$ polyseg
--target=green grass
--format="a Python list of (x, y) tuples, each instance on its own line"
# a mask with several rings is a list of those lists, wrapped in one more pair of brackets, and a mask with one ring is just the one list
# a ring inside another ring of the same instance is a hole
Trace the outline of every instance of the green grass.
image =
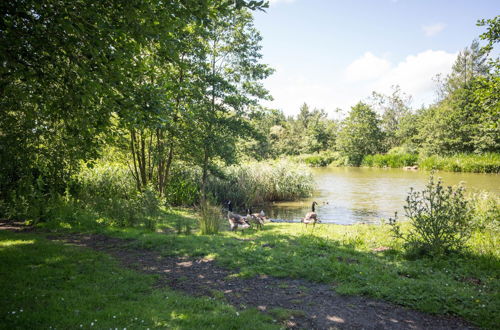
[(435, 169), (453, 172), (463, 172), (486, 173), (500, 173), (500, 153), (489, 153), (481, 155), (469, 154), (460, 154), (452, 156), (432, 156), (420, 159), (419, 164), (420, 168), (427, 170)]
[(155, 277), (123, 269), (109, 256), (86, 249), (68, 246), (48, 241), (39, 234), (18, 234), (1, 231), (0, 236), (0, 289), (2, 293), (0, 308), (0, 329), (27, 329), (42, 328), (75, 329), (86, 328), (107, 329), (111, 328), (144, 329), (150, 328), (201, 329), (211, 328), (220, 329), (272, 329), (278, 327), (272, 323), (271, 317), (252, 309), (237, 312), (233, 307), (216, 300), (205, 298), (195, 298), (167, 289), (154, 289)]
[[(439, 259), (406, 260), (402, 251), (401, 242), (392, 240), (389, 225), (318, 225), (314, 231), (305, 228), (299, 224), (266, 224), (263, 231), (247, 230), (243, 233), (224, 231), (216, 235), (201, 235), (194, 230), (191, 235), (182, 230), (176, 235), (178, 223), (187, 223), (195, 230), (197, 216), (191, 210), (176, 210), (164, 217), (158, 226), (169, 234), (152, 232), (142, 228), (124, 228), (85, 224), (84, 220), (75, 225), (71, 222), (50, 222), (44, 225), (45, 229), (54, 232), (80, 231), (97, 232), (116, 237), (133, 239), (131, 247), (152, 249), (163, 255), (199, 257), (206, 256), (213, 258), (220, 265), (236, 271), (237, 276), (246, 277), (263, 274), (289, 278), (303, 278), (314, 282), (329, 283), (338, 293), (362, 295), (383, 299), (429, 313), (458, 315), (482, 327), (491, 328), (500, 323), (500, 268), (499, 230), (497, 218), (498, 207), (492, 208), (493, 199), (479, 199), (483, 211), (492, 219), (481, 224), (481, 231), (475, 231), (464, 254), (458, 254)], [(53, 246), (37, 240), (37, 249), (29, 250), (25, 255)], [(83, 259), (81, 267), (94, 262), (84, 258), (72, 257), (67, 260)], [(14, 250), (11, 254), (20, 263), (24, 255)], [(390, 247), (386, 252), (376, 252), (372, 250), (381, 247)], [(41, 277), (50, 277), (50, 271), (58, 271), (54, 266)], [(21, 244), (16, 248), (21, 251), (31, 244)], [(16, 274), (8, 279), (1, 282), (15, 281)], [(23, 268), (13, 264), (6, 269)], [(407, 230), (407, 223), (403, 223), (403, 230)], [(21, 286), (14, 291), (23, 291)]]
[(400, 168), (407, 166), (417, 165), (424, 170), (440, 170), (452, 172), (494, 173), (500, 173), (500, 153), (490, 153), (481, 155), (471, 154), (459, 154), (451, 156), (432, 156), (426, 157), (405, 153), (393, 154), (389, 153), (387, 154), (382, 154), (368, 155), (363, 158), (362, 166), (375, 167), (383, 167)]
[[(364, 225), (347, 226), (321, 225), (312, 233), (296, 224), (268, 224), (262, 232), (250, 231), (244, 234), (225, 232), (221, 235), (211, 236), (169, 236), (128, 231), (114, 234), (122, 237), (139, 239), (135, 243), (138, 247), (154, 249), (165, 255), (200, 256), (211, 256), (222, 266), (239, 270), (238, 275), (245, 277), (264, 274), (280, 277), (303, 278), (312, 281), (332, 284), (337, 292), (345, 294), (359, 294), (384, 299), (401, 305), (436, 314), (455, 314), (483, 327), (493, 328), (500, 320), (497, 312), (500, 308), (500, 254), (496, 244), (499, 235), (475, 233), (468, 253), (435, 260), (425, 259), (411, 261), (404, 259), (398, 242), (391, 240), (388, 226)], [(373, 252), (371, 249), (386, 245), (392, 249), (385, 252)], [(485, 244), (486, 239), (491, 243)]]

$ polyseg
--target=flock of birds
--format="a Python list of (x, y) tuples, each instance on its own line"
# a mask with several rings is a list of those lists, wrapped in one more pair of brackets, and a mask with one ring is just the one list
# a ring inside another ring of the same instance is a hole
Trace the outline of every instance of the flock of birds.
[[(241, 215), (233, 212), (233, 208), (230, 200), (226, 203), (228, 211), (227, 216), (230, 226), (231, 231), (235, 231), (239, 229), (243, 230), (249, 228), (254, 225), (260, 230), (268, 219), (263, 210), (260, 211), (260, 213), (252, 213), (251, 209), (247, 209), (247, 213), (246, 216)], [(311, 211), (306, 214), (302, 219), (301, 217), (301, 222), (306, 225), (312, 224), (314, 229), (315, 224), (320, 222), (317, 214), (315, 210), (315, 206), (319, 204), (314, 201), (311, 207)]]

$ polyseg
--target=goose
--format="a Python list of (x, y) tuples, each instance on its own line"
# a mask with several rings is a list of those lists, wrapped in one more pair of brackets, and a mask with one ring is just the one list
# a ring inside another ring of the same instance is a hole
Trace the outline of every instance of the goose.
[(227, 215), (230, 226), (231, 231), (236, 231), (238, 228), (245, 229), (250, 227), (250, 225), (247, 221), (247, 218), (241, 215), (232, 212), (232, 210), (233, 212), (231, 200), (227, 202), (228, 211)]
[(259, 230), (261, 230), (264, 224), (267, 219), (263, 210), (260, 211), (260, 213), (252, 213), (250, 209), (247, 209), (247, 218), (251, 224), (255, 224)]
[(313, 210), (310, 212), (306, 213), (305, 217), (301, 219), (301, 222), (307, 225), (312, 223), (314, 229), (315, 224), (320, 221), (319, 220), (315, 211), (315, 205), (319, 204), (318, 203), (314, 201), (311, 208)]

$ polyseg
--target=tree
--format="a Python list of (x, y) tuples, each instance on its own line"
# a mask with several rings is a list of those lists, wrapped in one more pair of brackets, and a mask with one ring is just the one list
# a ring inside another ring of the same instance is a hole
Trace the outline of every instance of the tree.
[(185, 152), (189, 154), (195, 163), (202, 168), (201, 186), (203, 199), (206, 197), (206, 186), (209, 172), (214, 173), (218, 172), (215, 165), (215, 159), (227, 163), (233, 162), (236, 155), (236, 143), (239, 138), (249, 134), (253, 134), (253, 129), (245, 118), (245, 114), (250, 106), (256, 106), (259, 100), (268, 97), (268, 93), (263, 87), (260, 81), (272, 73), (272, 69), (263, 64), (259, 63), (261, 37), (252, 24), (252, 15), (246, 10), (242, 9), (213, 19), (208, 26), (208, 30), (204, 36), (205, 44), (204, 54), (200, 59), (198, 70), (197, 91), (197, 96), (191, 106), (190, 121), (197, 124), (189, 126), (188, 133), (191, 138), (189, 143), (185, 145)]
[(402, 123), (408, 124), (407, 118), (409, 118), (411, 114), (411, 110), (410, 106), (412, 97), (401, 91), (401, 87), (397, 86), (392, 86), (393, 90), (391, 95), (385, 95), (380, 93), (374, 92), (372, 94), (373, 103), (375, 108), (383, 115), (380, 124), (381, 130), (384, 136), (383, 145), (384, 152), (404, 143), (409, 138), (408, 134), (407, 125), (403, 128)]
[(488, 64), (486, 54), (481, 49), (477, 40), (474, 40), (469, 47), (467, 47), (460, 52), (459, 53), (452, 67), (452, 72), (447, 77), (444, 83), (446, 95), (452, 94), (455, 90), (467, 85), (477, 77), (485, 76), (489, 73), (490, 65)]
[(362, 160), (365, 155), (374, 154), (381, 150), (381, 146), (382, 132), (380, 131), (379, 124), (376, 114), (369, 105), (360, 102), (352, 108), (347, 118), (341, 123), (341, 127), (337, 139), (337, 147), (340, 152), (349, 158), (349, 162), (353, 165), (359, 166)]

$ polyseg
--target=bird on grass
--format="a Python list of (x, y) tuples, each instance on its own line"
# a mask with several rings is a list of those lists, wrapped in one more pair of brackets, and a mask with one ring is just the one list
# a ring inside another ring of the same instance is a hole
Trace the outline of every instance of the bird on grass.
[(311, 209), (313, 210), (310, 212), (306, 213), (305, 217), (301, 219), (301, 222), (305, 224), (307, 228), (308, 223), (309, 224), (312, 224), (314, 229), (314, 227), (317, 222), (320, 222), (316, 212), (315, 211), (315, 205), (319, 204), (315, 201), (313, 201)]
[(251, 225), (255, 224), (260, 231), (264, 225), (267, 218), (263, 210), (260, 211), (260, 213), (253, 213), (252, 214), (251, 209), (247, 209), (247, 217), (246, 215), (247, 220)]
[(243, 230), (244, 229), (250, 228), (250, 224), (248, 222), (246, 217), (239, 214), (233, 213), (233, 210), (231, 201), (227, 202), (228, 211), (227, 216), (230, 226), (231, 231), (235, 231), (239, 228)]

